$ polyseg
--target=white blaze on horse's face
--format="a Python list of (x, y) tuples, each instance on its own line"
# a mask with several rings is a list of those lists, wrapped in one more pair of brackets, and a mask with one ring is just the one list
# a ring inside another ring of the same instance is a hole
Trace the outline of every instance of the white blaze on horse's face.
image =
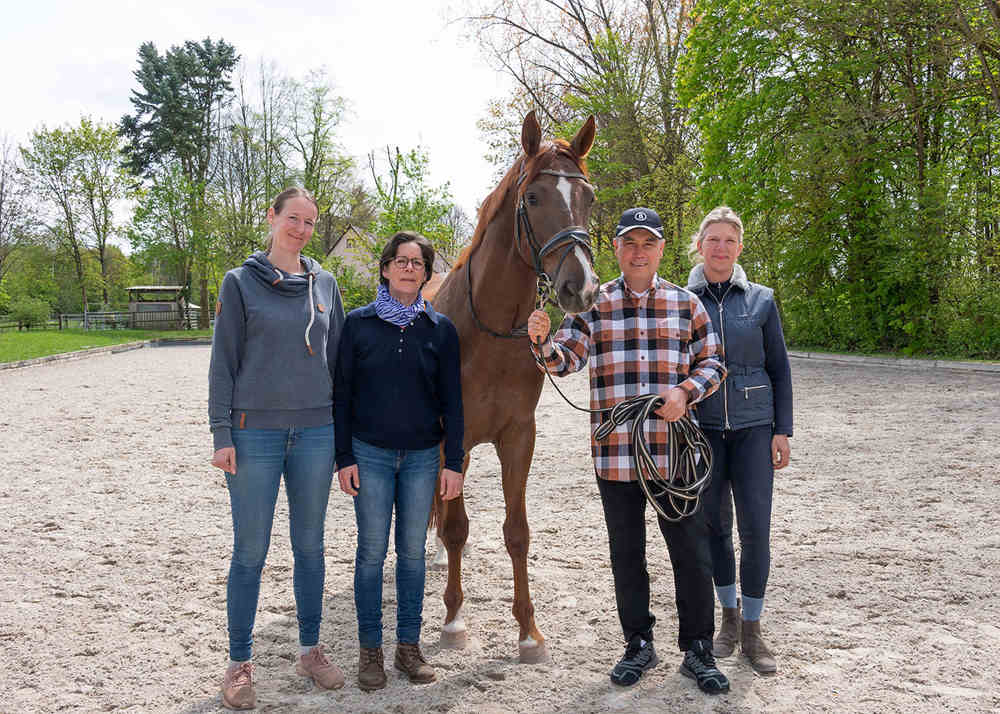
[(586, 276), (584, 288), (582, 290), (584, 302), (591, 302), (596, 294), (600, 286), (598, 278), (591, 265), (590, 261), (581, 247), (577, 246), (574, 249), (574, 255), (582, 267)]
[(572, 185), (569, 179), (565, 177), (559, 177), (556, 187), (563, 199), (567, 214), (567, 215), (572, 216), (572, 208), (571, 204), (572, 190)]

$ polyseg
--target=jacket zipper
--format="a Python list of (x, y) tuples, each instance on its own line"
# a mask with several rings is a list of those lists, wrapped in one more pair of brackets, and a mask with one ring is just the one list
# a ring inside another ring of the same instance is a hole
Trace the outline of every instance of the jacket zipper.
[[(728, 355), (725, 344), (724, 312), (723, 303), (725, 298), (732, 288), (732, 283), (722, 296), (721, 300), (716, 298), (710, 287), (706, 290), (716, 300), (719, 308), (719, 323), (720, 335), (724, 358), (724, 365), (728, 365)], [(731, 429), (728, 417), (728, 404), (726, 384), (728, 379), (723, 381), (721, 387), (723, 391), (724, 421), (724, 427), (726, 431)]]
[(767, 388), (767, 385), (758, 385), (754, 386), (745, 386), (743, 389), (745, 396), (745, 400), (749, 400), (749, 392), (754, 390)]

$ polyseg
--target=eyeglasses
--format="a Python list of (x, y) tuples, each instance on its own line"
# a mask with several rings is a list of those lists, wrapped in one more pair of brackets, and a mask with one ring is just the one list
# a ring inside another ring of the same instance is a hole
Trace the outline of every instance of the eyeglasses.
[(405, 269), (409, 266), (412, 265), (415, 270), (423, 270), (426, 264), (422, 258), (408, 258), (400, 256), (395, 258), (391, 261), (398, 269)]

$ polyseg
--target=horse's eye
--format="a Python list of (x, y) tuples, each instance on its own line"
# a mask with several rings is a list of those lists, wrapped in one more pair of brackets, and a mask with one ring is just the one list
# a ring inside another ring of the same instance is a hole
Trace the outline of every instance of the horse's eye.
[(529, 205), (536, 206), (538, 202), (537, 194), (533, 193), (534, 192), (530, 192), (526, 194), (526, 200)]

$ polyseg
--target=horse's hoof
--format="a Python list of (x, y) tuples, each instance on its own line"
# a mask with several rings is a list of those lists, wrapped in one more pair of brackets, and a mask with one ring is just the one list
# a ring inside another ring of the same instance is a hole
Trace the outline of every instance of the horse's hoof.
[(549, 660), (549, 654), (545, 642), (537, 643), (530, 639), (524, 642), (519, 642), (519, 662), (523, 664), (536, 664)]
[(459, 630), (442, 630), (441, 635), (441, 647), (448, 649), (464, 649), (468, 642), (468, 631), (464, 629)]

